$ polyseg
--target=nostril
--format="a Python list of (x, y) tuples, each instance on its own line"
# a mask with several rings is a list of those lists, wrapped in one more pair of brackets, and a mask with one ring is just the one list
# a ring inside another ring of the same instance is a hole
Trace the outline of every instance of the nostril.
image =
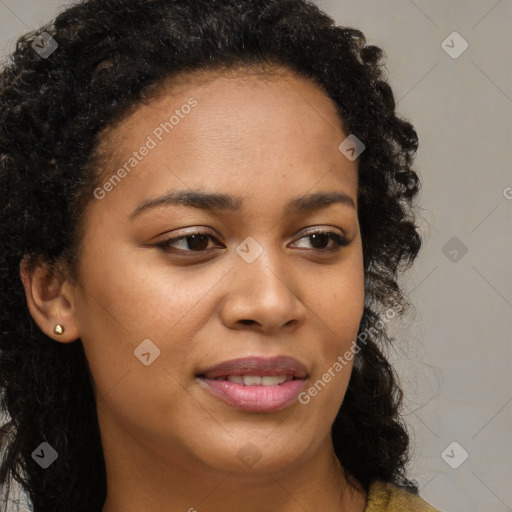
[(248, 319), (243, 319), (245, 320), (240, 320), (240, 324), (241, 323), (245, 325), (250, 325), (255, 321)]

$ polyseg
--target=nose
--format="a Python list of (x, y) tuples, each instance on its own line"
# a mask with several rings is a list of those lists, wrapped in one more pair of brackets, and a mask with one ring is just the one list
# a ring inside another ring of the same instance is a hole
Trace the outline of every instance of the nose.
[(223, 322), (228, 328), (240, 330), (249, 328), (265, 334), (273, 334), (282, 329), (294, 330), (304, 323), (307, 314), (307, 310), (301, 296), (300, 276), (293, 275), (291, 270), (285, 270), (283, 265), (273, 263), (262, 255), (250, 264), (241, 259), (237, 261), (230, 277), (229, 290), (221, 309), (221, 317)]

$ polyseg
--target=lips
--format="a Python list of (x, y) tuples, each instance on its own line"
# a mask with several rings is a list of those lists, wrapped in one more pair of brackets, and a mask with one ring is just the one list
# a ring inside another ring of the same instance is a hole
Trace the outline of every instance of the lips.
[(307, 369), (303, 364), (291, 357), (280, 356), (273, 358), (251, 357), (226, 361), (205, 370), (196, 376), (199, 380), (213, 395), (232, 406), (238, 409), (249, 412), (272, 412), (280, 410), (292, 404), (297, 398), (305, 383), (308, 376)]

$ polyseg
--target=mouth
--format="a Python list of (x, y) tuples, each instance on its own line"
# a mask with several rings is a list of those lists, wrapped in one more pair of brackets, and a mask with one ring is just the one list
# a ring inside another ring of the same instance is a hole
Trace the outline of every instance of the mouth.
[(296, 400), (308, 377), (307, 368), (294, 358), (283, 356), (273, 358), (251, 357), (226, 361), (199, 373), (196, 376), (205, 389), (223, 402), (245, 412), (273, 412), (281, 410), (291, 405)]
[(232, 374), (224, 377), (218, 377), (212, 380), (234, 382), (234, 383), (245, 386), (276, 386), (295, 379), (294, 375), (288, 375), (284, 374), (280, 375), (238, 375)]

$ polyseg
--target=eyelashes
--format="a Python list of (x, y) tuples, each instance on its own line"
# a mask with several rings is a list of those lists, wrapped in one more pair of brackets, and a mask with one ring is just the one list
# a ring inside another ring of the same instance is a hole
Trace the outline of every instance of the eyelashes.
[[(209, 240), (218, 241), (214, 236), (207, 232), (197, 231), (188, 234), (167, 239), (154, 245), (156, 247), (167, 253), (173, 253), (179, 255), (188, 255), (192, 254), (201, 255), (209, 251), (208, 246)], [(322, 254), (339, 252), (342, 247), (346, 247), (350, 245), (351, 241), (336, 232), (320, 229), (311, 231), (307, 234), (297, 239), (297, 241), (308, 239), (313, 245), (322, 246), (310, 249), (306, 249)], [(188, 246), (188, 249), (177, 249), (172, 247), (177, 244), (184, 246)], [(330, 241), (332, 243), (329, 248)], [(323, 246), (327, 244), (327, 248)]]

